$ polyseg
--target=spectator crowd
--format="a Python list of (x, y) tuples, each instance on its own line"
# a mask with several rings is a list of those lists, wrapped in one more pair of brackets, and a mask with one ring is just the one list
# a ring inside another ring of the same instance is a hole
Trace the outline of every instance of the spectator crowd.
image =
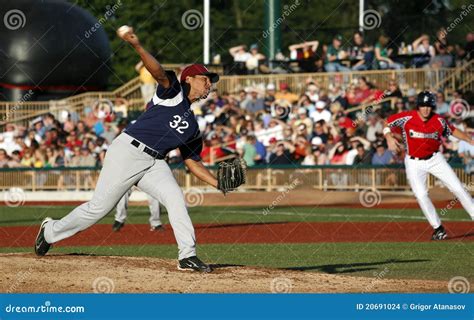
[[(404, 155), (391, 153), (387, 148), (382, 133), (384, 119), (393, 113), (414, 109), (418, 88), (400, 89), (400, 83), (406, 84), (403, 77), (393, 78), (386, 88), (377, 87), (362, 76), (352, 83), (331, 76), (329, 86), (325, 87), (312, 78), (307, 79), (301, 92), (292, 92), (286, 82), (257, 84), (235, 93), (213, 91), (207, 99), (194, 104), (193, 108), (203, 135), (203, 150), (201, 155), (204, 163), (211, 164), (236, 155), (242, 156), (250, 166), (263, 165), (385, 165), (402, 163)], [(454, 67), (459, 61), (472, 59), (474, 33), (467, 33), (465, 44), (454, 45), (448, 42), (445, 30), (439, 30), (434, 39), (424, 33), (410, 44), (402, 43), (394, 49), (392, 41), (382, 34), (374, 44), (366, 43), (363, 33), (355, 32), (350, 42), (337, 34), (330, 44), (322, 45), (316, 40), (290, 45), (288, 58), (279, 51), (275, 60), (288, 63), (270, 63), (254, 43), (248, 52), (244, 44), (229, 49), (235, 64), (232, 69), (237, 73), (246, 74), (309, 71), (345, 72), (353, 70), (400, 69), (408, 67), (427, 68)], [(7, 123), (0, 135), (0, 168), (101, 167), (109, 143), (132, 121), (127, 111), (127, 100), (117, 97), (116, 101), (89, 103), (80, 114), (65, 110), (55, 115), (50, 113), (32, 120), (28, 127)], [(474, 154), (473, 147), (451, 138), (443, 140), (442, 151), (451, 162), (464, 163), (469, 173), (474, 166), (470, 156)], [(436, 92), (437, 105), (436, 112), (444, 116), (457, 127), (470, 132), (470, 118), (460, 117), (442, 92)], [(148, 102), (154, 94), (154, 80), (140, 62), (135, 68), (140, 75), (142, 96)], [(472, 92), (455, 91), (451, 93), (450, 100), (472, 102)], [(178, 150), (173, 150), (168, 156), (169, 163), (178, 163), (182, 161)], [(356, 108), (371, 102), (375, 107), (367, 109)]]
[[(382, 133), (384, 120), (391, 114), (414, 108), (418, 89), (410, 88), (404, 96), (395, 80), (390, 81), (387, 88), (378, 88), (362, 77), (345, 88), (333, 82), (329, 87), (322, 87), (318, 82), (308, 77), (302, 92), (291, 92), (286, 83), (257, 85), (233, 94), (213, 91), (206, 100), (194, 104), (193, 108), (203, 136), (202, 160), (207, 164), (213, 164), (218, 161), (238, 154), (246, 160), (249, 166), (264, 165), (349, 165), (356, 166), (401, 164), (404, 154), (392, 154), (387, 148)], [(126, 126), (130, 119), (121, 112), (109, 113), (97, 112), (92, 108), (85, 108), (82, 114), (65, 111), (59, 115), (47, 114), (32, 121), (28, 127), (8, 123), (0, 137), (0, 167), (5, 168), (27, 167), (32, 168), (76, 167), (90, 167), (101, 166), (108, 146), (112, 141)], [(474, 149), (451, 137), (443, 141), (442, 151), (451, 162), (470, 164)], [(438, 113), (463, 130), (470, 130), (470, 118), (464, 119), (455, 113), (442, 91), (436, 93)], [(451, 99), (472, 100), (472, 92), (459, 92), (453, 92)], [(174, 150), (168, 156), (169, 163), (178, 163), (182, 161), (178, 150)], [(374, 107), (365, 110), (353, 108), (369, 102), (374, 102)]]
[(448, 32), (444, 29), (440, 29), (432, 37), (424, 33), (410, 43), (398, 43), (384, 35), (380, 35), (374, 43), (367, 42), (363, 33), (358, 31), (354, 32), (351, 39), (346, 39), (341, 35), (335, 35), (329, 44), (321, 44), (316, 40), (289, 45), (287, 57), (279, 51), (272, 61), (261, 53), (258, 44), (251, 44), (248, 50), (246, 45), (240, 45), (230, 48), (229, 52), (233, 59), (233, 63), (225, 69), (228, 74), (241, 74), (311, 72), (339, 72), (384, 69), (423, 68), (446, 68), (453, 67), (466, 60), (473, 59), (474, 33), (470, 32), (466, 36), (464, 43), (455, 44), (448, 41)]

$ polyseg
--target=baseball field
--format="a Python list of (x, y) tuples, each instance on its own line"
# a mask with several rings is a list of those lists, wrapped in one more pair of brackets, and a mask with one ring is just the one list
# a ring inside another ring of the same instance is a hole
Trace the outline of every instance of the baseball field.
[(112, 232), (113, 215), (109, 215), (91, 228), (56, 245), (47, 256), (38, 259), (33, 252), (33, 245), (40, 221), (46, 216), (60, 218), (71, 210), (72, 206), (23, 206), (18, 208), (1, 207), (0, 224), (0, 292), (276, 292), (448, 292), (448, 282), (455, 277), (463, 277), (472, 283), (474, 276), (472, 256), (474, 252), (474, 227), (467, 214), (461, 209), (450, 209), (443, 218), (450, 236), (448, 240), (435, 242), (430, 240), (432, 230), (418, 209), (385, 208), (381, 209), (353, 208), (278, 207), (266, 212), (261, 208), (239, 207), (190, 207), (190, 214), (196, 229), (199, 256), (217, 271), (206, 275), (176, 270), (177, 249), (165, 209), (162, 214), (165, 230), (161, 232), (151, 232), (147, 223), (149, 212), (147, 207), (131, 207), (126, 225), (120, 232)]

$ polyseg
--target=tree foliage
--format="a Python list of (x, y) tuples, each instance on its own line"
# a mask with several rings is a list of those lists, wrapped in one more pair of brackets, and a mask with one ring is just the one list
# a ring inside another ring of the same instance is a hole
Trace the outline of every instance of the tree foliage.
[[(112, 88), (127, 81), (136, 75), (133, 67), (138, 61), (137, 55), (115, 35), (115, 30), (120, 26), (125, 24), (133, 26), (145, 47), (164, 63), (180, 63), (203, 62), (203, 27), (192, 30), (185, 27), (182, 22), (183, 15), (190, 10), (195, 10), (202, 14), (203, 0), (148, 0), (140, 1), (78, 0), (73, 3), (86, 9), (99, 19), (114, 5), (119, 6), (112, 15), (102, 26), (109, 36), (114, 54), (111, 58), (113, 73), (110, 81)], [(358, 27), (358, 1), (332, 0), (281, 0), (281, 12), (295, 8), (287, 15), (280, 25), (282, 33), (282, 52), (287, 54), (288, 45), (308, 40), (318, 40), (322, 43), (329, 43), (334, 34), (342, 34), (346, 42), (350, 42), (352, 34)], [(382, 33), (389, 35), (396, 43), (412, 41), (422, 33), (426, 33), (434, 37), (436, 30), (442, 27), (447, 27), (463, 12), (468, 10), (467, 5), (461, 0), (423, 0), (419, 1), (393, 0), (366, 0), (366, 9), (376, 10), (380, 15), (381, 19), (379, 28), (365, 31), (368, 41), (374, 41)], [(225, 62), (230, 60), (228, 48), (235, 45), (257, 43), (265, 51), (264, 0), (211, 0), (211, 55), (220, 54)], [(474, 9), (447, 35), (451, 42), (463, 42), (466, 33), (472, 25), (474, 14)]]

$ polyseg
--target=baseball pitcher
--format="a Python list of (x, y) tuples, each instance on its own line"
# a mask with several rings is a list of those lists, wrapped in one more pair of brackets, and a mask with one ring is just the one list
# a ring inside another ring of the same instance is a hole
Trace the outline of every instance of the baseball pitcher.
[(124, 194), (134, 185), (153, 197), (165, 206), (169, 214), (169, 218), (178, 246), (178, 269), (211, 272), (211, 267), (200, 260), (196, 255), (196, 242), (194, 229), (187, 210), (183, 193), (164, 159), (169, 151), (179, 148), (185, 164), (193, 175), (224, 192), (233, 190), (245, 181), (245, 162), (236, 159), (226, 164), (222, 172), (218, 170), (217, 179), (202, 163), (200, 157), (202, 146), (202, 139), (197, 122), (190, 107), (192, 103), (208, 96), (212, 85), (220, 79), (216, 73), (209, 72), (203, 65), (195, 64), (185, 67), (179, 79), (173, 71), (165, 71), (161, 65), (147, 50), (142, 47), (138, 38), (131, 27), (123, 26), (116, 33), (136, 50), (147, 69), (157, 82), (158, 86), (152, 100), (153, 105), (138, 117), (137, 121), (127, 127), (112, 143), (107, 151), (94, 193), (91, 200), (77, 207), (60, 220), (43, 219), (35, 243), (35, 251), (38, 256), (44, 256), (53, 244), (90, 227), (110, 212)]

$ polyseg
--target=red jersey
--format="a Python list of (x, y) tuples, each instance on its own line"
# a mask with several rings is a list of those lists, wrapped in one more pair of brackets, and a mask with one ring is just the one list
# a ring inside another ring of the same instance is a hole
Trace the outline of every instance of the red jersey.
[(441, 144), (441, 138), (450, 136), (455, 129), (452, 125), (451, 125), (442, 117), (435, 113), (426, 121), (423, 121), (416, 110), (403, 112), (390, 116), (387, 120), (388, 126), (392, 132), (397, 133), (401, 132), (406, 151), (409, 156), (421, 158), (427, 157), (438, 151)]
[(76, 139), (72, 141), (69, 141), (64, 145), (71, 150), (73, 150), (75, 146), (76, 147), (81, 147), (82, 145), (82, 141), (78, 139)]

